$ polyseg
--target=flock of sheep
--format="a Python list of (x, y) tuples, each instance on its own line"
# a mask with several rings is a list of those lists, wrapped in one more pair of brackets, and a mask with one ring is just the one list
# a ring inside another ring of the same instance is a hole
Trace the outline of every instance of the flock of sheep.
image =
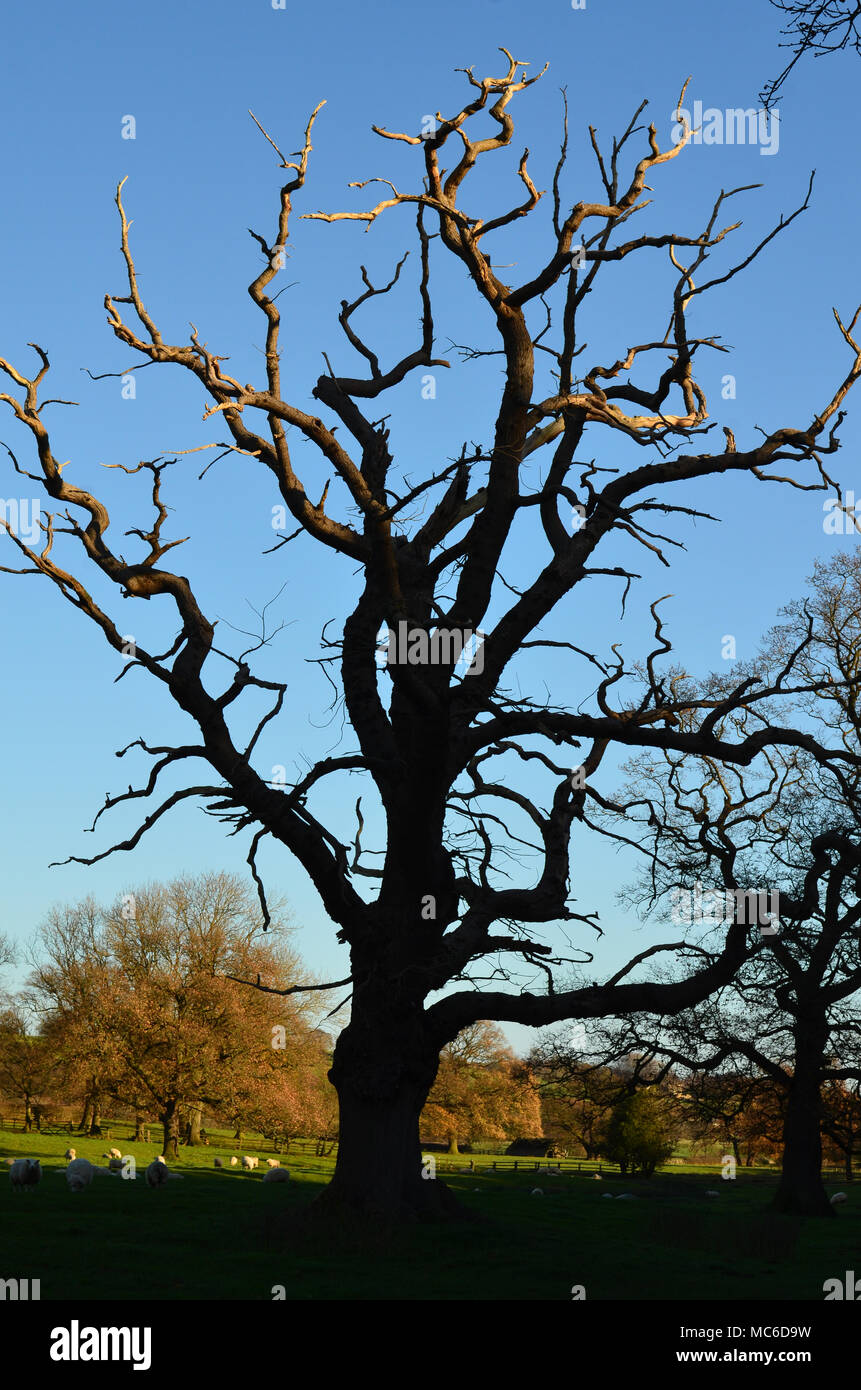
[[(109, 1168), (103, 1169), (84, 1158), (77, 1158), (75, 1148), (68, 1148), (64, 1156), (67, 1161), (66, 1178), (70, 1192), (78, 1192), (89, 1186), (96, 1174), (118, 1174), (130, 1156), (123, 1156), (119, 1149), (113, 1148), (101, 1156), (109, 1159)], [(41, 1179), (40, 1160), (19, 1159), (9, 1160), (12, 1191), (25, 1191), (35, 1187)], [(149, 1164), (145, 1171), (146, 1183), (151, 1188), (160, 1188), (170, 1180), (182, 1180), (183, 1175), (170, 1172), (164, 1158), (161, 1154)], [(284, 1183), (290, 1180), (289, 1170), (281, 1168), (279, 1160), (269, 1158), (263, 1181), (269, 1183)], [(241, 1160), (243, 1170), (252, 1171), (260, 1165), (257, 1157), (245, 1155)], [(838, 1191), (829, 1198), (832, 1205), (838, 1205), (847, 1201), (847, 1194)], [(634, 1200), (634, 1194), (622, 1193), (616, 1195), (616, 1200)], [(715, 1190), (706, 1190), (705, 1197), (716, 1198), (721, 1194)], [(234, 1167), (241, 1162), (235, 1154), (229, 1160), (229, 1166)], [(224, 1168), (224, 1161), (216, 1156), (214, 1163), (215, 1168)], [(561, 1170), (546, 1168), (546, 1175), (561, 1175)], [(542, 1188), (532, 1188), (532, 1195), (544, 1195)], [(603, 1193), (604, 1198), (613, 1200), (613, 1193)]]
[[(263, 1181), (271, 1183), (284, 1183), (290, 1180), (289, 1170), (281, 1168), (279, 1160), (269, 1158), (267, 1162), (267, 1170), (263, 1176)], [(246, 1155), (241, 1158), (242, 1170), (251, 1171), (259, 1167), (259, 1158)], [(240, 1163), (240, 1159), (234, 1155), (229, 1160), (229, 1166), (234, 1167)], [(224, 1168), (224, 1161), (216, 1157), (213, 1164), (217, 1168)]]
[[(79, 1192), (90, 1185), (96, 1175), (118, 1175), (126, 1164), (132, 1164), (130, 1176), (134, 1177), (134, 1159), (130, 1156), (124, 1156), (118, 1148), (112, 1148), (101, 1156), (109, 1160), (107, 1168), (102, 1168), (83, 1158), (78, 1158), (74, 1148), (68, 1148), (64, 1156), (67, 1162), (65, 1174), (70, 1192)], [(41, 1179), (42, 1173), (40, 1159), (6, 1160), (10, 1167), (10, 1181), (13, 1192), (35, 1189)], [(183, 1175), (171, 1172), (163, 1156), (159, 1155), (145, 1169), (145, 1179), (149, 1188), (160, 1188), (170, 1180), (182, 1180)], [(290, 1180), (289, 1171), (280, 1167), (280, 1160), (270, 1159), (262, 1181), (284, 1183)], [(259, 1166), (258, 1157), (244, 1155), (241, 1160), (243, 1170), (252, 1171)], [(229, 1166), (236, 1166), (240, 1161), (235, 1155), (229, 1159)], [(221, 1169), (224, 1165), (221, 1159), (215, 1157), (214, 1166)]]

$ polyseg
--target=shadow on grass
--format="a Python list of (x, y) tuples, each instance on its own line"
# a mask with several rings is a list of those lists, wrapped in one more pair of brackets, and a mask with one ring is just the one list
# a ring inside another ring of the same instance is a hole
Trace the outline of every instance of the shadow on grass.
[(372, 1214), (332, 1200), (324, 1187), (311, 1199), (266, 1221), (263, 1238), (267, 1248), (288, 1249), (298, 1255), (321, 1255), (344, 1256), (354, 1255), (393, 1256), (406, 1255), (414, 1246), (418, 1233), (437, 1231), (441, 1233), (492, 1228), (496, 1223), (459, 1202), (451, 1192), (445, 1210), (440, 1210), (431, 1220), (412, 1213), (404, 1213), (400, 1219), (381, 1214)]
[(796, 1257), (802, 1225), (801, 1218), (769, 1211), (749, 1215), (745, 1221), (726, 1223), (718, 1212), (666, 1208), (653, 1214), (648, 1230), (648, 1237), (656, 1243), (670, 1248), (707, 1252), (718, 1257), (749, 1258), (771, 1262), (792, 1260)]

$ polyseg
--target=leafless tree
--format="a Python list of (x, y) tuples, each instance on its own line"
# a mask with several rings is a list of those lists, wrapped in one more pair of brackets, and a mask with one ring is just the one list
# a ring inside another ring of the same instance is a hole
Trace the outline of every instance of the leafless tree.
[[(833, 1216), (821, 1179), (823, 1086), (860, 1079), (861, 991), (861, 789), (857, 767), (828, 768), (801, 749), (771, 748), (752, 769), (723, 767), (713, 760), (644, 754), (629, 767), (632, 777), (623, 799), (630, 837), (647, 849), (647, 867), (636, 895), (648, 907), (673, 898), (672, 918), (681, 926), (694, 959), (726, 917), (743, 925), (748, 935), (748, 959), (732, 979), (709, 998), (670, 1021), (630, 1022), (615, 1042), (620, 1051), (638, 1045), (683, 1067), (711, 1071), (732, 1059), (744, 1059), (786, 1091), (783, 1173), (775, 1201), (779, 1210)], [(806, 634), (795, 672), (813, 689), (780, 712), (818, 733), (829, 732), (850, 752), (861, 748), (861, 563), (855, 551), (842, 551), (829, 563), (818, 562), (806, 600), (790, 604), (748, 670), (767, 682)], [(733, 715), (742, 734), (766, 716), (762, 707)], [(604, 811), (608, 834), (615, 835), (615, 815)]]
[[(111, 331), (140, 361), (182, 367), (207, 393), (205, 418), (222, 420), (237, 464), (264, 467), (297, 527), (292, 536), (323, 546), (348, 580), (358, 566), (361, 591), (323, 659), (344, 705), (356, 748), (323, 759), (286, 789), (254, 763), (260, 736), (282, 713), (286, 685), (254, 674), (248, 658), (216, 646), (214, 626), (189, 578), (162, 563), (181, 540), (167, 539), (163, 457), (113, 467), (150, 478), (154, 520), (131, 531), (142, 552), (130, 563), (110, 544), (108, 508), (58, 460), (41, 396), (50, 361), (39, 346), (33, 375), (0, 358), (11, 389), (1, 396), (36, 452), (37, 472), (10, 458), (20, 474), (40, 484), (58, 509), (46, 517), (42, 549), (13, 536), (25, 562), (19, 573), (43, 575), (123, 653), (123, 629), (96, 595), (172, 600), (179, 622), (159, 655), (139, 645), (121, 674), (144, 669), (198, 725), (200, 741), (183, 747), (130, 743), (155, 760), (144, 785), (108, 798), (98, 814), (155, 792), (164, 771), (200, 761), (209, 772), (163, 798), (129, 838), (79, 863), (94, 863), (116, 849), (132, 850), (164, 814), (188, 798), (201, 798), (237, 832), (250, 831), (249, 863), (266, 907), (255, 855), (264, 836), (284, 847), (306, 870), (351, 957), (352, 1020), (338, 1039), (330, 1076), (339, 1093), (341, 1124), (337, 1169), (321, 1209), (342, 1203), (391, 1216), (448, 1206), (443, 1184), (422, 1182), (418, 1122), (444, 1046), (478, 1019), (536, 1024), (639, 1007), (671, 1013), (709, 995), (744, 958), (744, 931), (736, 929), (684, 979), (664, 985), (614, 980), (593, 989), (557, 989), (553, 967), (571, 965), (540, 937), (542, 924), (595, 923), (594, 914), (574, 912), (569, 895), (569, 844), (606, 751), (618, 745), (699, 753), (744, 766), (770, 745), (801, 746), (827, 762), (851, 759), (799, 731), (767, 723), (738, 741), (726, 736), (730, 713), (792, 689), (791, 661), (770, 686), (748, 681), (713, 700), (688, 694), (662, 666), (671, 647), (654, 603), (655, 645), (639, 669), (540, 634), (574, 589), (606, 575), (626, 593), (638, 576), (626, 551), (659, 558), (680, 540), (651, 527), (700, 516), (689, 494), (698, 479), (732, 474), (809, 489), (833, 488), (825, 461), (837, 448), (843, 400), (861, 373), (854, 323), (836, 322), (851, 353), (847, 375), (804, 424), (765, 431), (750, 447), (706, 448), (707, 401), (693, 364), (722, 344), (688, 327), (703, 295), (732, 279), (805, 210), (810, 195), (736, 262), (709, 276), (705, 263), (740, 223), (722, 225), (726, 205), (744, 190), (721, 191), (699, 230), (628, 233), (628, 223), (649, 204), (649, 181), (684, 151), (691, 130), (662, 150), (654, 125), (638, 126), (645, 101), (607, 151), (590, 127), (599, 197), (566, 200), (567, 112), (549, 200), (533, 183), (525, 150), (518, 161), (519, 202), (487, 217), (461, 203), (473, 171), (512, 146), (511, 102), (539, 79), (504, 49), (504, 75), (479, 79), (466, 69), (471, 99), (422, 135), (375, 129), (383, 140), (414, 148), (421, 172), (411, 192), (383, 180), (388, 196), (367, 211), (304, 213), (321, 224), (352, 219), (362, 228), (407, 205), (416, 215), (420, 341), (386, 368), (355, 324), (360, 307), (398, 286), (403, 263), (381, 287), (362, 269), (362, 291), (341, 303), (340, 324), (365, 373), (352, 377), (328, 365), (311, 392), (319, 407), (297, 405), (283, 378), (281, 311), (270, 288), (283, 260), (295, 200), (304, 190), (318, 105), (297, 155), (287, 159), (265, 130), (285, 175), (272, 236), (251, 233), (265, 261), (248, 288), (265, 324), (265, 381), (242, 384), (193, 328), (187, 345), (167, 342), (140, 292), (120, 185), (117, 196), (128, 292), (104, 298)], [(434, 354), (430, 242), (438, 239), (441, 254), (458, 263), (493, 337), (493, 347), (467, 346), (460, 371), (486, 352), (498, 354), (503, 371), (491, 440), (461, 448), (449, 464), (417, 482), (395, 465), (381, 400), (413, 371), (450, 365)], [(666, 261), (668, 313), (651, 340), (622, 347), (616, 360), (575, 369), (597, 289), (619, 264), (637, 255)], [(365, 813), (358, 805), (355, 842), (345, 845), (312, 809), (320, 783), (336, 774), (357, 775), (386, 827), (381, 868), (362, 840)], [(502, 281), (488, 243), (549, 202), (546, 254), (519, 285)], [(561, 703), (532, 688), (534, 647), (555, 647), (575, 668)], [(294, 439), (311, 444), (332, 475), (314, 502), (296, 468)], [(456, 641), (422, 661), (422, 642), (479, 632), (488, 623), (480, 658), (461, 676)], [(534, 572), (517, 588), (503, 577), (515, 538), (532, 523)], [(576, 458), (591, 428), (617, 451), (641, 453), (624, 469)], [(405, 634), (417, 660), (376, 662), (382, 626)], [(100, 585), (89, 589), (59, 554), (80, 546)], [(272, 701), (249, 735), (237, 711), (245, 696)], [(532, 853), (533, 885), (511, 886), (511, 857)], [(536, 771), (547, 780), (547, 807), (519, 787)], [(622, 166), (641, 131), (646, 148), (627, 175)], [(224, 500), (233, 509), (241, 496), (238, 484)], [(571, 777), (572, 754), (586, 782)]]
[(770, 0), (771, 4), (789, 18), (782, 32), (785, 40), (779, 46), (792, 49), (792, 57), (777, 77), (768, 81), (759, 96), (767, 110), (771, 108), (778, 93), (801, 58), (809, 54), (817, 57), (851, 48), (861, 54), (861, 31), (858, 26), (861, 15), (861, 4), (856, 0)]

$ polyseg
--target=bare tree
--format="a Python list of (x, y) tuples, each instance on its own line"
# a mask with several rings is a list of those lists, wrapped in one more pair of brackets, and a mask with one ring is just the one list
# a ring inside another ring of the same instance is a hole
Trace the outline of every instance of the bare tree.
[[(341, 303), (340, 324), (365, 373), (352, 377), (328, 365), (311, 392), (326, 416), (293, 402), (282, 377), (281, 312), (270, 287), (284, 258), (294, 200), (305, 189), (316, 107), (299, 153), (289, 160), (265, 131), (285, 174), (272, 237), (251, 233), (265, 260), (248, 289), (265, 322), (265, 381), (242, 384), (193, 328), (189, 344), (170, 344), (141, 296), (120, 185), (117, 196), (128, 292), (105, 297), (109, 326), (140, 362), (181, 366), (208, 395), (205, 418), (222, 420), (238, 462), (263, 466), (296, 525), (293, 535), (318, 544), (361, 579), (358, 596), (323, 658), (356, 740), (355, 748), (324, 758), (284, 789), (253, 762), (261, 735), (282, 713), (285, 684), (253, 674), (246, 652), (224, 651), (190, 579), (161, 563), (180, 540), (167, 538), (163, 456), (116, 468), (150, 477), (154, 520), (130, 531), (143, 551), (130, 563), (110, 545), (108, 508), (58, 461), (40, 396), (50, 362), (43, 348), (33, 376), (0, 358), (15, 390), (0, 395), (35, 449), (39, 471), (26, 470), (10, 450), (14, 468), (43, 487), (58, 510), (46, 517), (42, 550), (13, 535), (28, 574), (43, 575), (123, 653), (123, 630), (94, 594), (172, 601), (180, 622), (159, 655), (139, 645), (122, 673), (144, 669), (200, 729), (200, 742), (181, 746), (129, 744), (156, 760), (143, 786), (109, 797), (99, 813), (154, 793), (164, 772), (198, 760), (210, 774), (168, 794), (129, 838), (78, 863), (94, 863), (116, 849), (131, 850), (164, 814), (187, 798), (201, 798), (237, 832), (251, 831), (249, 862), (267, 910), (255, 854), (268, 836), (305, 868), (350, 955), (351, 1021), (338, 1038), (331, 1074), (340, 1102), (340, 1145), (334, 1181), (322, 1201), (392, 1215), (447, 1207), (445, 1186), (421, 1181), (419, 1116), (436, 1074), (440, 1049), (478, 1019), (533, 1024), (653, 1005), (668, 1013), (692, 1005), (728, 978), (744, 956), (744, 932), (731, 927), (722, 946), (687, 978), (665, 985), (611, 981), (598, 989), (556, 989), (554, 966), (571, 964), (540, 937), (543, 923), (594, 923), (594, 914), (574, 912), (569, 896), (569, 843), (606, 750), (616, 745), (672, 749), (747, 765), (770, 743), (806, 746), (815, 758), (846, 760), (846, 750), (826, 751), (805, 733), (766, 724), (738, 742), (723, 735), (730, 712), (791, 689), (790, 663), (770, 687), (748, 682), (714, 702), (682, 695), (660, 665), (671, 648), (654, 604), (656, 645), (639, 670), (540, 634), (572, 590), (607, 575), (627, 593), (637, 575), (626, 552), (659, 558), (680, 540), (650, 527), (700, 515), (683, 485), (726, 474), (814, 489), (833, 486), (823, 460), (837, 449), (842, 402), (861, 372), (853, 321), (837, 324), (852, 354), (848, 374), (806, 424), (764, 432), (751, 448), (700, 449), (709, 411), (693, 365), (703, 352), (724, 350), (714, 337), (693, 336), (688, 320), (707, 292), (731, 280), (806, 209), (809, 197), (736, 263), (708, 277), (707, 259), (740, 224), (720, 224), (738, 189), (720, 192), (699, 230), (627, 234), (627, 223), (648, 204), (648, 181), (684, 151), (691, 130), (662, 150), (653, 124), (630, 175), (621, 172), (645, 101), (606, 153), (590, 128), (600, 188), (597, 200), (564, 201), (568, 115), (553, 179), (546, 256), (519, 286), (503, 282), (487, 244), (541, 205), (524, 150), (517, 165), (521, 200), (488, 217), (459, 203), (474, 169), (510, 147), (514, 132), (510, 102), (539, 79), (505, 49), (505, 74), (479, 80), (467, 69), (470, 101), (422, 135), (376, 129), (381, 138), (414, 148), (422, 170), (414, 192), (391, 191), (369, 211), (304, 213), (319, 222), (355, 221), (363, 228), (404, 205), (415, 211), (421, 327), (418, 344), (386, 368), (355, 326), (360, 307), (398, 286), (403, 260), (382, 287), (363, 268), (361, 293)], [(504, 371), (490, 441), (462, 449), (437, 473), (414, 482), (393, 460), (381, 400), (416, 369), (450, 365), (434, 354), (430, 222), (442, 253), (460, 265), (494, 338), (492, 347), (466, 346), (463, 362), (494, 352)], [(599, 279), (633, 255), (667, 257), (667, 315), (651, 340), (622, 348), (616, 360), (574, 370)], [(321, 783), (336, 774), (358, 776), (385, 829), (381, 868), (362, 840), (365, 813), (358, 804), (355, 843), (345, 845), (311, 808)], [(582, 668), (567, 676), (562, 704), (534, 687), (533, 648), (548, 645)], [(575, 458), (592, 426), (602, 439), (648, 456), (621, 469)], [(292, 439), (311, 444), (332, 475), (315, 503), (296, 469)], [(515, 536), (532, 523), (534, 572), (517, 588), (504, 577)], [(59, 559), (65, 547), (80, 547), (101, 584), (93, 591)], [(246, 695), (272, 702), (250, 734), (237, 710)], [(532, 886), (511, 886), (507, 875), (515, 857), (531, 854)], [(457, 658), (486, 621), (481, 656), (460, 676)], [(547, 807), (516, 784), (535, 771), (547, 781)], [(382, 627), (392, 634), (385, 672), (376, 663)], [(771, 471), (778, 463), (800, 470), (799, 479)], [(572, 753), (585, 781), (570, 776)], [(233, 674), (218, 685), (219, 662)], [(456, 982), (464, 987), (426, 1004)], [(474, 131), (489, 116), (490, 134)]]
[(779, 47), (792, 49), (792, 57), (777, 77), (768, 81), (759, 95), (768, 110), (799, 60), (809, 54), (817, 57), (851, 48), (861, 54), (861, 31), (858, 26), (861, 18), (861, 3), (857, 0), (770, 0), (771, 4), (789, 18), (782, 32), (784, 40)]
[(540, 1096), (543, 1134), (559, 1143), (579, 1145), (588, 1160), (598, 1156), (607, 1118), (613, 1107), (629, 1089), (629, 1076), (621, 1069), (586, 1064), (568, 1035), (555, 1030), (544, 1035), (531, 1051), (527, 1059), (533, 1082)]
[[(623, 797), (613, 800), (613, 813), (625, 805), (629, 839), (647, 849), (647, 867), (635, 895), (648, 908), (673, 899), (672, 920), (682, 928), (694, 958), (727, 918), (743, 925), (749, 937), (748, 960), (720, 991), (674, 1020), (635, 1024), (615, 1044), (622, 1050), (638, 1044), (685, 1067), (712, 1071), (730, 1058), (744, 1058), (786, 1091), (783, 1170), (776, 1200), (777, 1209), (833, 1216), (821, 1179), (824, 1084), (861, 1079), (859, 1064), (861, 965), (857, 936), (861, 919), (861, 784), (858, 767), (829, 768), (802, 749), (773, 748), (751, 769), (722, 767), (711, 759), (642, 755), (630, 765), (631, 780)], [(816, 732), (837, 737), (845, 749), (857, 753), (861, 743), (861, 562), (856, 552), (847, 551), (816, 567), (808, 597), (785, 607), (786, 622), (774, 628), (748, 671), (766, 681), (792, 654), (799, 680), (810, 688), (780, 712)], [(741, 734), (766, 715), (761, 708), (733, 715)], [(615, 815), (609, 815), (606, 832), (615, 836)]]
[[(16, 960), (16, 952), (10, 939), (4, 933), (0, 932), (0, 972), (1, 972), (13, 966)], [(2, 981), (2, 975), (0, 975), (0, 981)], [(2, 992), (0, 992), (0, 998), (2, 998)]]

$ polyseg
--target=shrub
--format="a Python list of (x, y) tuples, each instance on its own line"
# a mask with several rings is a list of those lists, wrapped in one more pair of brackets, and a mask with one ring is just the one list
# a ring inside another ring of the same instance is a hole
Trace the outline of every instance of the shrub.
[(675, 1145), (675, 1136), (672, 1132), (660, 1098), (647, 1091), (638, 1091), (621, 1099), (612, 1110), (601, 1145), (601, 1152), (609, 1161), (619, 1164), (622, 1173), (641, 1174), (649, 1178), (657, 1166), (672, 1155)]

